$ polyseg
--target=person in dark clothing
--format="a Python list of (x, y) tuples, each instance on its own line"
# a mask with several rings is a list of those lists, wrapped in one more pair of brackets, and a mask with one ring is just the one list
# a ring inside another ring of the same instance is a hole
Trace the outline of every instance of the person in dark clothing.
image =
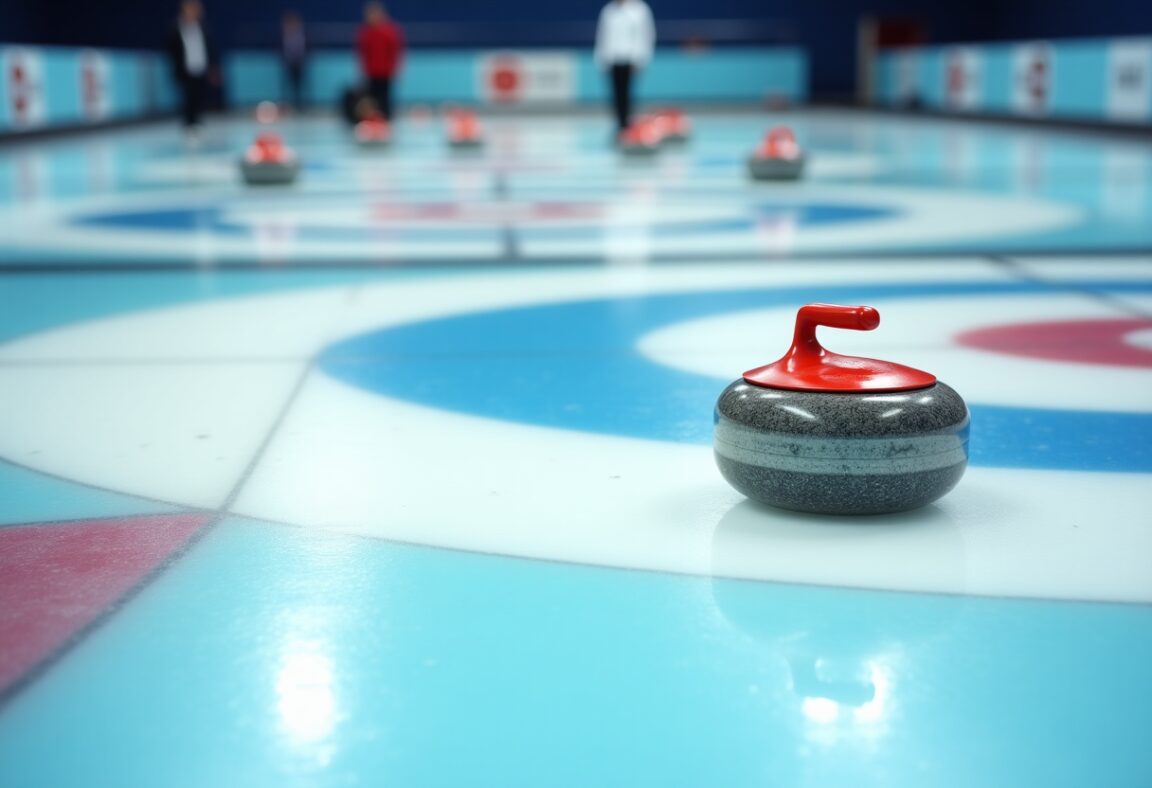
[(365, 21), (358, 32), (357, 46), (361, 68), (367, 83), (367, 91), (386, 120), (391, 121), (393, 113), (392, 89), (394, 79), (401, 66), (404, 50), (404, 39), (399, 26), (390, 19), (383, 5), (378, 2), (368, 2), (364, 10)]
[(218, 82), (216, 52), (212, 41), (202, 23), (203, 7), (199, 0), (183, 0), (177, 22), (169, 37), (168, 52), (175, 80), (182, 94), (183, 122), (190, 141), (195, 142), (198, 138), (203, 114), (207, 104), (210, 84)]
[(303, 23), (299, 14), (290, 10), (282, 18), (281, 51), (290, 100), (295, 110), (300, 111), (304, 108), (304, 86), (306, 63), (308, 52)]

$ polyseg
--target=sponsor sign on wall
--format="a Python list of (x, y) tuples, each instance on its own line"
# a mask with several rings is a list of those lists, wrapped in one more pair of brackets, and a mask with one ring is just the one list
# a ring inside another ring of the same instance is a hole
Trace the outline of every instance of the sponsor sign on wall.
[(0, 66), (3, 70), (7, 114), (11, 127), (19, 129), (31, 128), (41, 125), (45, 118), (44, 86), (42, 61), (39, 52), (26, 47), (6, 47), (0, 50)]
[(84, 119), (91, 121), (98, 121), (106, 118), (110, 115), (111, 105), (110, 97), (109, 64), (108, 56), (104, 53), (96, 50), (86, 49), (79, 53), (79, 91)]
[(955, 110), (973, 111), (981, 107), (982, 93), (982, 59), (980, 51), (972, 47), (953, 47), (945, 51), (944, 71), (945, 87), (944, 93), (947, 106)]
[(1051, 46), (1044, 42), (1019, 45), (1015, 48), (1013, 54), (1013, 69), (1014, 81), (1013, 104), (1017, 112), (1030, 115), (1048, 115), (1051, 102), (1051, 91), (1053, 83), (1053, 61)]
[(576, 93), (576, 66), (574, 57), (568, 53), (537, 53), (497, 52), (480, 54), (477, 63), (477, 93), (480, 99), (487, 102), (506, 104), (568, 102), (574, 100)]
[(1146, 122), (1152, 119), (1152, 39), (1129, 39), (1115, 41), (1110, 44), (1108, 63), (1108, 95), (1107, 113), (1110, 118), (1121, 120)]

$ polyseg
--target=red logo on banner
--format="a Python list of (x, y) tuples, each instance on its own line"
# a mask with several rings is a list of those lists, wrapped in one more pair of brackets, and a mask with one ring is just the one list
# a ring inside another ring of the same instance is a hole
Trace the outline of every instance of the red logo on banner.
[(30, 105), (30, 94), (32, 87), (26, 69), (16, 60), (11, 64), (9, 76), (10, 93), (13, 113), (18, 120), (22, 121), (27, 119)]
[(1032, 103), (1036, 106), (1042, 106), (1046, 104), (1048, 85), (1048, 63), (1045, 57), (1038, 55), (1029, 63), (1025, 76), (1026, 88)]
[(103, 86), (94, 55), (82, 58), (81, 65), (81, 94), (85, 113), (92, 118), (100, 115), (103, 93)]
[(952, 58), (949, 64), (947, 81), (949, 94), (954, 97), (959, 97), (963, 93), (966, 83), (966, 75), (962, 59), (958, 54)]
[(513, 58), (504, 58), (495, 60), (489, 73), (489, 83), (493, 98), (498, 101), (513, 101), (518, 98), (522, 85), (522, 71), (519, 61)]

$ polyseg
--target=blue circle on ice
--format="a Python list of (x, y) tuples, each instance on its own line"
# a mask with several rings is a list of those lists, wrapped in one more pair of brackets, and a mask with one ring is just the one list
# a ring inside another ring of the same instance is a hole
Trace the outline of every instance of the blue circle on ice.
[[(1043, 284), (1023, 282), (786, 288), (665, 294), (577, 301), (459, 315), (393, 327), (353, 337), (327, 348), (319, 360), (320, 368), (339, 380), (390, 397), (468, 414), (549, 427), (656, 440), (710, 444), (714, 401), (727, 382), (654, 363), (635, 350), (639, 338), (667, 324), (733, 311), (819, 301), (863, 303), (878, 299), (1047, 292)], [(1152, 413), (1108, 412), (1017, 407), (968, 402), (972, 415), (971, 464), (984, 466), (1152, 473), (1152, 442), (1138, 438), (1152, 434)], [(1114, 291), (1150, 291), (1152, 284), (1122, 283), (1077, 283)]]
[[(738, 232), (782, 225), (811, 227), (873, 221), (899, 215), (899, 210), (879, 205), (795, 201), (791, 202), (763, 202), (734, 208), (731, 216), (691, 218), (676, 221), (660, 220), (627, 222), (611, 221), (613, 231), (633, 229), (663, 235), (689, 235), (714, 232)], [(247, 236), (255, 231), (250, 224), (230, 217), (227, 205), (189, 205), (158, 208), (138, 208), (107, 211), (82, 215), (73, 219), (73, 224), (111, 229), (128, 229), (184, 233), (209, 231), (226, 237)], [(331, 241), (369, 241), (384, 236), (392, 237), (441, 239), (447, 235), (457, 239), (490, 235), (501, 223), (495, 220), (490, 223), (467, 224), (463, 226), (441, 223), (422, 226), (400, 223), (329, 226), (303, 223), (294, 229), (294, 237), (300, 240)], [(536, 237), (585, 239), (589, 232), (606, 225), (604, 219), (593, 218), (562, 223), (518, 221), (515, 227)], [(342, 196), (332, 192), (314, 199)], [(445, 201), (444, 206), (458, 206)]]

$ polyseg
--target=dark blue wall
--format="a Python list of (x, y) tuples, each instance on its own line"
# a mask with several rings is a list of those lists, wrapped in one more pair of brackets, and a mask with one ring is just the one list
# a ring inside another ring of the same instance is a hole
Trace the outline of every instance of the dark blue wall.
[(38, 19), (38, 10), (35, 4), (29, 0), (0, 0), (0, 42), (37, 42), (39, 30)]
[(1152, 0), (1012, 0), (999, 4), (995, 34), (998, 39), (1090, 37), (1152, 34)]
[[(849, 95), (854, 83), (857, 19), (867, 14), (922, 18), (935, 42), (1152, 34), (1152, 0), (842, 0), (649, 0), (666, 43), (675, 43), (696, 32), (719, 43), (756, 42), (798, 43), (809, 50), (815, 95)], [(588, 45), (601, 0), (391, 0), (390, 10), (407, 28), (414, 45), (503, 46)], [(139, 0), (0, 0), (0, 40), (75, 45), (157, 47), (175, 13), (176, 2)], [(275, 43), (278, 16), (289, 6), (300, 10), (321, 44), (335, 46), (348, 41), (360, 14), (361, 2), (349, 0), (205, 0), (209, 22), (224, 47), (260, 47)], [(740, 20), (727, 25), (717, 20)], [(701, 19), (697, 26), (685, 22)]]

